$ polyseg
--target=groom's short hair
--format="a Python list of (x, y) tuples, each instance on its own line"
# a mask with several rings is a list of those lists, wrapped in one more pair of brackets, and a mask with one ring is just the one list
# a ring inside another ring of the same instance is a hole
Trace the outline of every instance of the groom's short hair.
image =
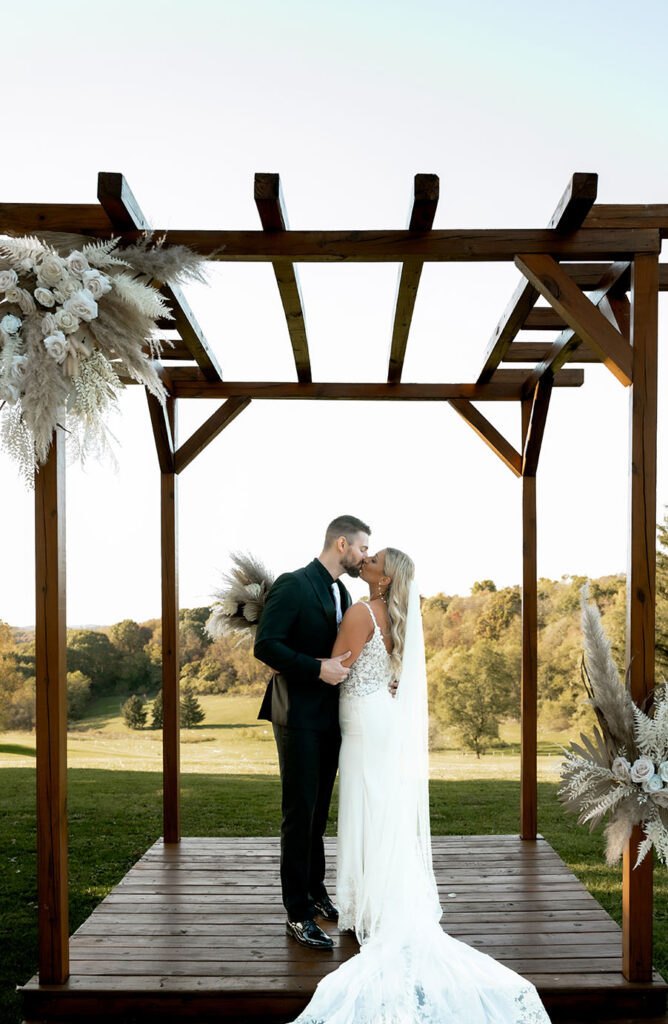
[(358, 533), (363, 532), (367, 534), (371, 533), (370, 527), (360, 519), (349, 515), (337, 516), (327, 527), (325, 538), (324, 548), (327, 549), (335, 542), (338, 537), (344, 536), (349, 544), (351, 543)]

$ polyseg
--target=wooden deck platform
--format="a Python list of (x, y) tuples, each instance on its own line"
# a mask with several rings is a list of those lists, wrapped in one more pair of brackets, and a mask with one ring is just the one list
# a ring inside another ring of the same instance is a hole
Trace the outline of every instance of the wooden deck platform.
[[(278, 1022), (290, 1020), (304, 1007), (319, 979), (357, 951), (355, 940), (325, 923), (336, 943), (331, 954), (305, 950), (286, 936), (278, 875), (278, 840), (274, 838), (187, 838), (175, 847), (156, 842), (71, 938), (71, 977), (64, 986), (40, 986), (35, 977), (21, 989), (26, 1021), (151, 1020), (239, 1021), (249, 1019)], [(544, 839), (525, 843), (516, 836), (452, 836), (433, 839), (435, 869), (444, 913), (442, 925), (451, 934), (493, 956), (535, 983), (554, 1020), (586, 1020), (662, 1018), (667, 987), (658, 973), (649, 984), (628, 984), (621, 975), (621, 931)], [(331, 894), (334, 890), (335, 840), (327, 839)]]

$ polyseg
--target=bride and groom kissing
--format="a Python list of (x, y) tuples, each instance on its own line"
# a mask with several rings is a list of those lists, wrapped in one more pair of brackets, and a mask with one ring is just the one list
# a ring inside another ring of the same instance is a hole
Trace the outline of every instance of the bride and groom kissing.
[[(268, 594), (257, 631), (254, 654), (273, 671), (258, 717), (271, 721), (277, 746), (282, 790), (282, 811), (280, 872), (287, 933), (301, 945), (324, 952), (333, 949), (333, 940), (314, 919), (337, 922), (340, 931), (354, 931), (361, 951), (322, 979), (299, 1020), (300, 1024), (387, 1022), (494, 1024), (550, 1024), (534, 986), (499, 962), (446, 934), (439, 923), (442, 915), (432, 863), (429, 820), (427, 683), (419, 596), (413, 562), (406, 554), (391, 546), (369, 555), (370, 527), (356, 516), (338, 516), (327, 526), (322, 553), (305, 567), (279, 576)], [(324, 835), (337, 767), (340, 774), (336, 874), (336, 908), (325, 887)], [(369, 601), (353, 604), (340, 576), (360, 577), (369, 587)]]

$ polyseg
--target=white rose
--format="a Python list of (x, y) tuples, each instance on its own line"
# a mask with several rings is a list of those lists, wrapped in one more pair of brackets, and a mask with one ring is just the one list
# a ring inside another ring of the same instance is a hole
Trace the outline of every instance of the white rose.
[(662, 780), (664, 782), (668, 783), (668, 761), (664, 761), (659, 765), (658, 770), (658, 774)]
[(222, 605), (223, 612), (227, 615), (236, 615), (238, 611), (239, 605), (235, 599), (228, 597), (223, 600)]
[(656, 774), (642, 783), (643, 792), (650, 793), (656, 792), (664, 788), (660, 777)]
[(99, 270), (95, 269), (87, 270), (83, 275), (83, 279), (84, 287), (90, 291), (94, 299), (98, 300), (111, 289), (112, 285), (108, 276), (101, 274)]
[(55, 298), (53, 294), (49, 289), (42, 287), (36, 287), (34, 294), (35, 299), (43, 306), (48, 307), (52, 307), (55, 303)]
[(47, 253), (43, 258), (37, 268), (37, 273), (38, 283), (45, 287), (51, 287), (59, 283), (65, 275), (65, 270), (66, 266), (65, 261), (55, 254)]
[(613, 762), (611, 768), (613, 774), (616, 780), (624, 782), (629, 781), (630, 777), (630, 772), (631, 766), (629, 761), (624, 757), (618, 756)]
[(21, 319), (13, 315), (9, 314), (4, 316), (0, 323), (0, 328), (7, 334), (12, 335), (18, 333), (21, 327), (22, 323)]
[[(77, 293), (82, 287), (80, 280), (68, 275), (58, 284), (58, 294), (60, 297), (58, 301), (63, 302)], [(56, 293), (54, 289), (54, 296)]]
[(18, 302), (22, 312), (26, 315), (29, 315), (35, 312), (36, 306), (33, 297), (30, 292), (24, 289), (20, 289), (20, 294)]
[(44, 339), (44, 344), (49, 355), (59, 364), (63, 362), (67, 354), (67, 342), (64, 334), (60, 331), (57, 331)]
[(76, 332), (80, 326), (80, 322), (77, 316), (66, 307), (63, 307), (56, 313), (54, 318), (57, 329), (61, 330), (66, 334), (70, 334)]
[(7, 301), (15, 304), (19, 304), (20, 302), (22, 291), (21, 286), (15, 285), (6, 290), (5, 295), (6, 302)]
[(7, 383), (0, 382), (0, 401), (6, 402), (10, 404), (14, 404), (19, 396), (17, 388)]
[(85, 256), (84, 257), (80, 251), (76, 250), (69, 254), (66, 261), (68, 269), (74, 276), (81, 279), (86, 271), (90, 270), (90, 266)]
[(651, 800), (660, 807), (668, 809), (668, 788), (664, 788), (651, 793)]
[(66, 301), (63, 308), (72, 313), (81, 320), (89, 321), (97, 317), (98, 313), (97, 305), (91, 293), (86, 289), (82, 289)]
[(5, 292), (10, 288), (14, 287), (18, 282), (18, 277), (14, 269), (0, 271), (0, 291)]
[(55, 317), (52, 313), (46, 313), (41, 322), (41, 328), (43, 336), (45, 337), (51, 334), (58, 329)]
[(654, 765), (651, 759), (644, 755), (636, 760), (631, 768), (630, 773), (631, 780), (636, 783), (643, 783), (652, 777), (655, 773)]

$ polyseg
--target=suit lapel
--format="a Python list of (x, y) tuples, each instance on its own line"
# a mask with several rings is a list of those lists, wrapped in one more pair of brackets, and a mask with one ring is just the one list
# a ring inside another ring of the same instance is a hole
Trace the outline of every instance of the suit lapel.
[(321, 604), (329, 622), (336, 628), (336, 612), (333, 600), (327, 587), (318, 570), (312, 562), (305, 569), (305, 574)]

